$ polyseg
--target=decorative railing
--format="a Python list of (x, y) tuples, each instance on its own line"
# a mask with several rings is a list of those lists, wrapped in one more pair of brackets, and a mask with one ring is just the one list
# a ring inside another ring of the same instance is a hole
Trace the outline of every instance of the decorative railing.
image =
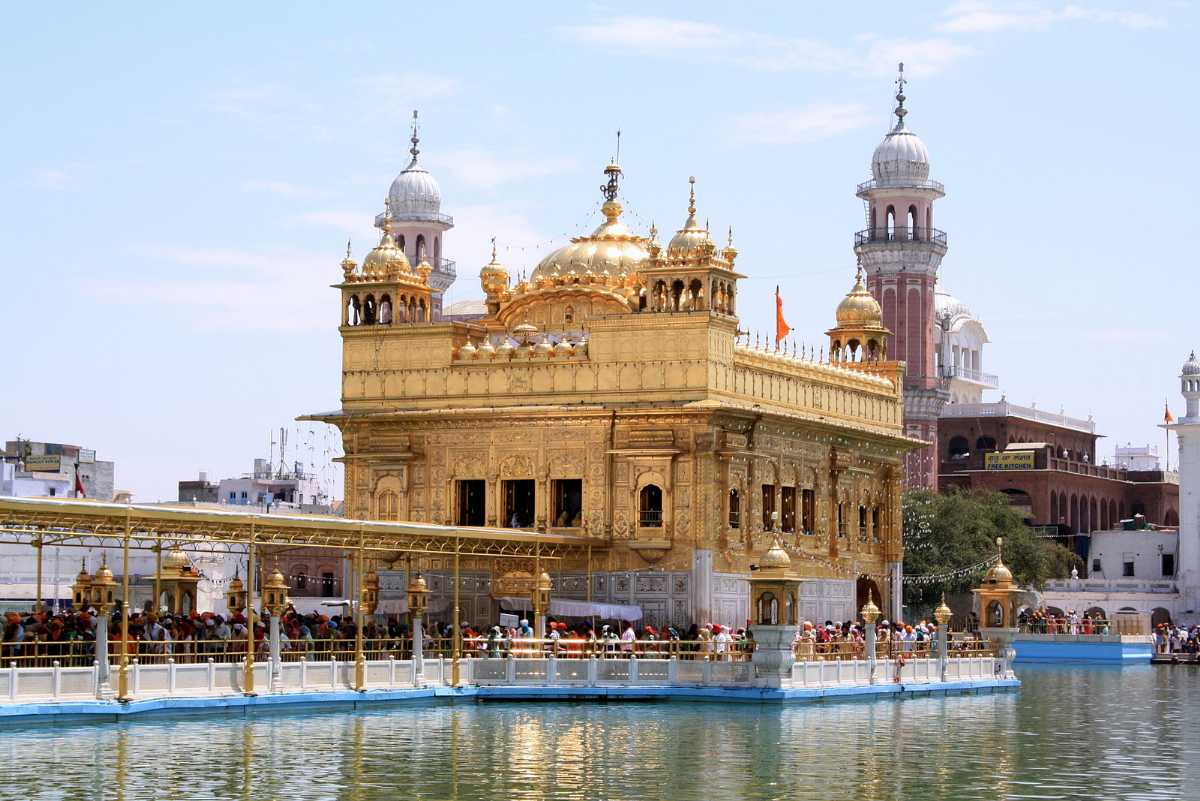
[(941, 368), (942, 378), (951, 379), (957, 378), (975, 383), (985, 387), (994, 389), (998, 388), (998, 377), (995, 375), (954, 365), (946, 365)]
[(897, 227), (890, 232), (883, 228), (867, 229), (855, 233), (855, 245), (857, 246), (905, 242), (932, 243), (943, 246), (947, 245), (947, 234), (939, 229), (919, 227), (915, 228)]
[(909, 188), (933, 190), (944, 195), (944, 185), (938, 181), (927, 179), (923, 180), (901, 179), (881, 179), (880, 180), (872, 179), (857, 185), (856, 194), (862, 194), (876, 189), (899, 188)]
[(1009, 416), (1087, 432), (1095, 434), (1095, 422), (1090, 419), (1085, 420), (1048, 412), (1032, 407), (1023, 406), (1005, 401), (990, 403), (949, 404), (945, 406), (940, 416), (961, 418), (972, 417), (1004, 417)]

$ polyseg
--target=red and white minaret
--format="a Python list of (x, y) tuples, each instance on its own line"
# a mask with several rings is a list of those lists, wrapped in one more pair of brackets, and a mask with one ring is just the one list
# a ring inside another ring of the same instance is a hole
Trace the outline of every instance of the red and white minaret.
[(867, 228), (855, 234), (855, 252), (868, 277), (867, 288), (882, 307), (884, 327), (893, 332), (887, 348), (892, 358), (905, 362), (905, 426), (907, 435), (926, 441), (931, 446), (910, 452), (906, 458), (906, 486), (936, 489), (938, 466), (936, 443), (938, 417), (949, 396), (937, 371), (935, 301), (937, 272), (947, 248), (946, 234), (934, 227), (934, 201), (944, 196), (943, 184), (929, 179), (928, 153), (922, 140), (906, 126), (903, 64), (900, 64), (895, 125), (875, 150), (872, 160), (872, 179), (858, 186), (857, 195), (867, 203)]

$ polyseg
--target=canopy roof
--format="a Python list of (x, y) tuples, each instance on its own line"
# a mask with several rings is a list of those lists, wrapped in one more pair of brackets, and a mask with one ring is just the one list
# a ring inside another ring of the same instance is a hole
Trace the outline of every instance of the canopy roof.
[(199, 508), (110, 503), (79, 499), (0, 498), (0, 542), (65, 546), (120, 546), (128, 535), (131, 548), (153, 548), (163, 540), (197, 547), (234, 545), (322, 547), (397, 553), (482, 556), (557, 559), (573, 554), (583, 554), (588, 547), (604, 547), (606, 543), (579, 536), (509, 529), (347, 519), (333, 516), (267, 514)]

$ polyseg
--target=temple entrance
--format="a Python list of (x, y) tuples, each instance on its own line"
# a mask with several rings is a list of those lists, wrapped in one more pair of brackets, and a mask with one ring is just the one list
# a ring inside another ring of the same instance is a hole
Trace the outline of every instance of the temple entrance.
[(854, 612), (854, 617), (858, 617), (858, 611), (866, 604), (868, 599), (872, 601), (878, 608), (883, 609), (884, 607), (881, 593), (877, 584), (874, 580), (864, 577), (859, 577), (856, 582), (856, 606)]

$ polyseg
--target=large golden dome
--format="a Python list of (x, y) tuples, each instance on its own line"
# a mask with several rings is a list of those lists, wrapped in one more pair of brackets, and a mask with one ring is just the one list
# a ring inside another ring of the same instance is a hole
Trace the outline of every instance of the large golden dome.
[(866, 289), (862, 280), (861, 269), (857, 276), (855, 285), (839, 305), (836, 312), (837, 327), (844, 328), (878, 327), (882, 325), (882, 313), (880, 305)]
[(576, 237), (544, 258), (531, 273), (530, 283), (536, 286), (538, 277), (573, 276), (583, 277), (590, 273), (599, 278), (609, 275), (619, 277), (637, 273), (648, 257), (645, 238), (636, 235), (619, 219), (623, 209), (616, 197), (616, 177), (620, 175), (620, 167), (610, 163), (604, 172), (611, 177), (608, 186), (604, 187), (606, 200), (601, 208), (606, 220), (588, 236)]

